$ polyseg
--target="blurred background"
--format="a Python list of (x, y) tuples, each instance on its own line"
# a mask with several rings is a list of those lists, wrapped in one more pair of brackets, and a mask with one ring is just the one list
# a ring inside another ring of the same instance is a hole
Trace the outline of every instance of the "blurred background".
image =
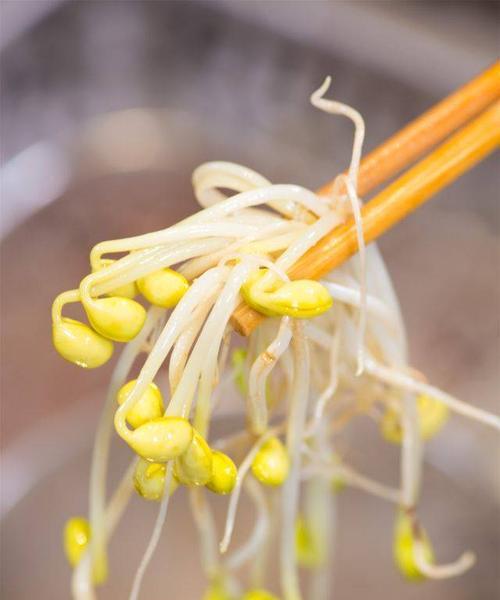
[[(333, 76), (332, 94), (361, 111), (367, 123), (367, 151), (492, 62), (498, 53), (499, 3), (487, 1), (231, 2), (4, 0), (1, 5), (1, 374), (2, 516), (1, 596), (10, 600), (68, 598), (70, 572), (61, 551), (61, 530), (67, 516), (86, 513), (91, 442), (110, 369), (84, 372), (60, 360), (51, 346), (49, 310), (54, 295), (75, 285), (88, 269), (88, 249), (99, 240), (132, 235), (167, 226), (196, 209), (189, 178), (193, 169), (204, 160), (224, 159), (247, 164), (275, 182), (293, 182), (314, 188), (347, 166), (353, 130), (348, 121), (326, 117), (309, 106), (308, 97), (328, 73)], [(382, 239), (381, 245), (407, 320), (412, 360), (432, 381), (469, 402), (498, 413), (500, 381), (500, 269), (498, 172), (491, 157)], [(352, 489), (339, 497), (339, 535), (333, 568), (334, 598), (463, 599), (496, 597), (500, 584), (498, 571), (500, 474), (498, 438), (487, 429), (454, 416), (442, 435), (428, 444), (421, 514), (441, 562), (454, 560), (465, 548), (477, 553), (478, 564), (460, 579), (411, 585), (403, 582), (392, 564), (391, 550), (393, 508)], [(143, 597), (197, 599), (205, 588), (197, 555), (197, 544), (186, 501), (174, 501), (164, 537), (148, 574)], [(112, 544), (110, 581), (99, 594), (99, 598), (127, 598), (133, 575), (153, 525), (156, 507), (134, 500)], [(382, 443), (372, 423), (361, 423), (349, 435), (349, 461), (361, 470), (392, 484), (397, 481), (397, 451)], [(118, 443), (110, 476), (116, 480), (127, 457)], [(254, 516), (242, 507), (242, 532)], [(220, 432), (232, 426), (228, 418), (217, 424)]]

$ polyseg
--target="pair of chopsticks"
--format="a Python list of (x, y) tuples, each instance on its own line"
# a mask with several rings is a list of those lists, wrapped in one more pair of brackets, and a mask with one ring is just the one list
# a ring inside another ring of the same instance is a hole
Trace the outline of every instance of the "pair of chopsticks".
[[(360, 164), (358, 191), (361, 197), (405, 168), (460, 127), (452, 136), (378, 194), (362, 207), (363, 230), (365, 243), (372, 242), (443, 188), (451, 183), (497, 148), (500, 144), (500, 62), (497, 62), (477, 77), (414, 120), (365, 157)], [(356, 253), (358, 249), (354, 220), (350, 218), (347, 222), (326, 235), (292, 267), (288, 274), (291, 279), (319, 279)], [(231, 322), (235, 330), (243, 335), (248, 335), (265, 317), (243, 303), (234, 311)], [(318, 190), (318, 194), (327, 195), (333, 185), (333, 181)]]

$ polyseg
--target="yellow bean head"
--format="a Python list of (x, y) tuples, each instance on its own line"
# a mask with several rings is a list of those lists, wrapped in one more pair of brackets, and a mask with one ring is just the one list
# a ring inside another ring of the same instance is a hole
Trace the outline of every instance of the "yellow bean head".
[(219, 451), (214, 450), (212, 453), (212, 474), (210, 480), (205, 486), (211, 491), (217, 494), (224, 495), (231, 493), (237, 481), (237, 469), (233, 461), (225, 454)]
[[(132, 299), (136, 296), (138, 292), (137, 287), (135, 282), (131, 282), (115, 288), (110, 292), (109, 292), (108, 296), (117, 296)], [(110, 259), (101, 258), (99, 262), (99, 270), (107, 267), (111, 265), (117, 261)]]
[(87, 548), (89, 543), (91, 534), (90, 530), (90, 526), (86, 518), (80, 517), (73, 517), (67, 521), (64, 528), (63, 539), (65, 554), (68, 561), (72, 567), (76, 567)]
[[(63, 544), (66, 557), (70, 565), (74, 568), (78, 565), (84, 554), (87, 550), (91, 537), (91, 530), (88, 520), (82, 517), (75, 517), (68, 520), (65, 525), (63, 535)], [(100, 585), (106, 581), (108, 572), (106, 554), (100, 553), (93, 562), (92, 569), (92, 580), (95, 585)]]
[(54, 346), (60, 355), (67, 360), (74, 363), (83, 368), (96, 368), (106, 363), (111, 357), (113, 353), (113, 343), (83, 323), (69, 318), (63, 318), (53, 323), (53, 342)]
[(312, 280), (297, 280), (285, 284), (272, 294), (270, 309), (278, 315), (286, 315), (298, 318), (309, 318), (317, 316), (325, 312), (331, 308), (333, 301), (326, 288), (316, 281)]
[[(424, 440), (428, 440), (437, 434), (444, 426), (449, 416), (449, 408), (441, 402), (425, 394), (421, 394), (416, 398), (420, 437)], [(402, 444), (403, 430), (401, 419), (400, 412), (393, 409), (388, 409), (384, 414), (380, 423), (381, 435), (388, 441), (395, 444)]]
[(280, 486), (286, 480), (289, 470), (289, 459), (287, 451), (281, 441), (278, 438), (274, 437), (266, 441), (259, 449), (252, 463), (252, 472), (257, 479), (266, 485), (273, 486)]
[(202, 436), (195, 430), (192, 440), (186, 451), (175, 460), (174, 467), (175, 476), (180, 483), (191, 486), (202, 486), (208, 483), (212, 476), (212, 451)]
[(262, 280), (267, 274), (265, 269), (261, 269), (257, 274), (250, 277), (241, 290), (244, 299), (254, 309), (268, 316), (291, 316), (297, 318), (311, 318), (319, 315), (331, 308), (333, 301), (325, 287), (315, 280), (298, 280), (285, 283), (278, 282), (276, 278), (270, 279), (271, 283), (263, 288)]
[[(394, 533), (393, 551), (395, 563), (402, 574), (408, 579), (414, 581), (420, 581), (425, 578), (415, 563), (413, 552), (414, 552), (414, 534), (411, 519), (404, 510), (400, 510), (397, 514)], [(425, 550), (426, 558), (429, 562), (433, 562), (434, 558), (433, 551), (429, 540), (424, 531), (423, 536), (423, 541)]]
[(266, 590), (254, 588), (244, 593), (242, 600), (280, 600), (277, 596)]
[[(166, 472), (166, 468), (165, 464), (159, 463), (152, 463), (140, 458), (136, 466), (133, 477), (135, 489), (139, 495), (148, 500), (157, 501), (163, 497), (165, 484)], [(177, 481), (172, 477), (170, 487), (170, 496), (174, 493), (178, 486)]]
[[(146, 390), (129, 411), (126, 418), (131, 427), (136, 428), (153, 419), (161, 417), (164, 411), (162, 395), (157, 385), (152, 382), (148, 386)], [(130, 395), (135, 385), (137, 380), (131, 380), (124, 385), (118, 392), (117, 399), (119, 405), (123, 404)]]
[(114, 296), (106, 298), (93, 299), (83, 302), (87, 315), (91, 324), (98, 333), (110, 339), (121, 342), (127, 342), (134, 338), (139, 332), (144, 324), (146, 313), (145, 309), (136, 301), (126, 298)]
[(421, 394), (417, 399), (417, 407), (419, 418), (419, 428), (422, 439), (427, 440), (431, 438), (441, 430), (447, 421), (449, 416), (449, 410), (447, 406), (441, 402), (425, 394)]
[(184, 276), (169, 268), (164, 268), (147, 275), (136, 282), (141, 293), (151, 304), (165, 308), (170, 308), (176, 305), (185, 293), (189, 287), (189, 283)]
[(131, 432), (126, 440), (135, 452), (150, 462), (166, 462), (179, 456), (187, 449), (191, 442), (193, 435), (193, 429), (189, 422), (185, 419), (180, 417), (160, 417), (147, 422)]

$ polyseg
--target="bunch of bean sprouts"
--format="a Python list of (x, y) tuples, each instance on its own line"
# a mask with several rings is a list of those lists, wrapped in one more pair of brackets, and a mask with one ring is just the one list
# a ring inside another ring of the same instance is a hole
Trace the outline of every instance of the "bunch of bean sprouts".
[[(78, 291), (68, 292), (64, 302), (100, 297), (164, 268), (172, 268), (190, 284), (173, 309), (150, 305), (142, 328), (123, 350), (114, 370), (96, 436), (91, 469), (89, 519), (91, 538), (72, 575), (72, 595), (77, 600), (96, 598), (92, 565), (106, 560), (107, 546), (134, 490), (135, 455), (116, 490), (108, 497), (106, 487), (108, 458), (115, 421), (134, 407), (163, 367), (167, 369), (169, 386), (165, 415), (187, 419), (205, 440), (211, 440), (210, 424), (217, 409), (218, 391), (232, 376), (243, 397), (241, 406), (246, 412), (247, 427), (209, 445), (239, 459), (235, 486), (228, 498), (225, 531), (216, 531), (209, 492), (203, 485), (188, 486), (194, 520), (199, 532), (203, 568), (208, 581), (207, 599), (271, 598), (265, 568), (270, 545), (278, 542), (280, 559), (280, 599), (330, 599), (329, 580), (335, 491), (342, 485), (353, 486), (394, 503), (398, 521), (395, 551), (404, 572), (406, 566), (420, 577), (440, 578), (458, 575), (473, 565), (474, 557), (467, 551), (453, 564), (439, 565), (434, 561), (427, 536), (417, 518), (426, 418), (437, 432), (447, 409), (500, 430), (500, 418), (468, 405), (427, 383), (424, 377), (408, 366), (406, 337), (398, 302), (380, 253), (374, 244), (364, 248), (357, 180), (364, 134), (364, 121), (355, 109), (323, 97), (330, 84), (329, 78), (311, 97), (312, 105), (328, 113), (344, 115), (353, 121), (355, 130), (351, 162), (347, 175), (339, 175), (329, 196), (320, 196), (297, 185), (276, 185), (246, 167), (226, 162), (209, 162), (195, 169), (193, 176), (194, 192), (202, 210), (169, 228), (144, 235), (100, 243), (91, 251), (92, 274), (84, 279)], [(247, 339), (235, 335), (230, 324), (231, 314), (242, 301), (242, 290), (257, 272), (273, 278), (274, 287), (288, 284), (287, 272), (316, 242), (352, 215), (356, 220), (360, 253), (324, 277), (320, 282), (333, 300), (332, 307), (310, 320), (273, 304), (271, 315)], [(400, 484), (392, 489), (357, 472), (340, 458), (335, 448), (337, 432), (359, 415), (371, 414), (401, 442)], [(269, 486), (252, 471), (257, 456), (270, 440), (283, 440), (287, 464), (284, 479)], [(139, 597), (141, 582), (161, 534), (170, 504), (177, 496), (163, 492), (153, 533), (133, 583), (130, 599)], [(243, 489), (255, 505), (255, 525), (244, 546), (228, 553), (237, 519), (238, 502)], [(117, 410), (116, 398), (121, 386), (133, 376), (137, 378), (127, 399)], [(299, 568), (311, 569), (309, 591), (300, 590)], [(166, 462), (164, 490), (169, 490), (175, 478), (172, 460)], [(248, 581), (242, 582), (241, 568), (253, 564)], [(438, 405), (439, 424), (434, 427), (431, 415)], [(141, 369), (132, 373), (138, 357), (144, 357)], [(103, 266), (103, 255), (119, 255)]]

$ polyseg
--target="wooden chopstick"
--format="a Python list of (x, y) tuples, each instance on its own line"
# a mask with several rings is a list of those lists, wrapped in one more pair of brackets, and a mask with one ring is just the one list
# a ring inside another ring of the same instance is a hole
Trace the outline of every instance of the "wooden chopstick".
[[(406, 172), (376, 196), (362, 208), (363, 230), (365, 240), (367, 244), (377, 238), (442, 189), (451, 183), (500, 145), (500, 100), (479, 116), (452, 136), (429, 155)], [(346, 223), (322, 239), (292, 266), (288, 275), (293, 279), (307, 278), (318, 279), (346, 260), (358, 250), (354, 221), (351, 217)]]
[[(494, 105), (457, 133), (395, 181), (364, 206), (362, 210), (364, 239), (368, 243), (374, 240), (440, 190), (453, 181), (500, 145), (500, 104), (498, 100)], [(323, 238), (298, 261), (289, 272), (291, 279), (305, 278), (317, 279), (342, 263), (357, 251), (357, 241), (354, 223), (352, 219)], [(264, 317), (246, 305), (240, 305), (233, 314), (231, 322), (235, 330), (247, 336)]]
[[(363, 196), (407, 167), (430, 149), (482, 111), (500, 97), (500, 60), (489, 68), (415, 119), (363, 158), (359, 169), (358, 194)], [(317, 193), (325, 195), (331, 191), (333, 181), (323, 186)]]

